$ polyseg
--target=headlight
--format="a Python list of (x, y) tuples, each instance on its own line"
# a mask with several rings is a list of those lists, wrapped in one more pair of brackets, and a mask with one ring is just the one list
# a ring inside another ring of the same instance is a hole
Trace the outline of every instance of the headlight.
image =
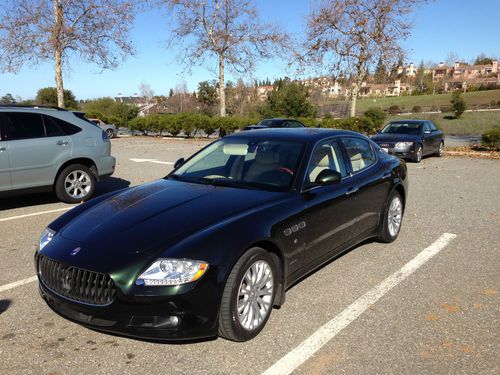
[(41, 251), (52, 239), (56, 232), (49, 228), (46, 228), (42, 233), (39, 242), (39, 251)]
[(136, 282), (137, 285), (159, 286), (172, 285), (178, 285), (192, 282), (197, 280), (202, 277), (208, 268), (208, 264), (200, 261), (180, 259), (158, 259), (144, 272), (139, 277)]
[(398, 149), (406, 149), (411, 147), (412, 145), (413, 147), (413, 142), (398, 142), (395, 144), (395, 148)]

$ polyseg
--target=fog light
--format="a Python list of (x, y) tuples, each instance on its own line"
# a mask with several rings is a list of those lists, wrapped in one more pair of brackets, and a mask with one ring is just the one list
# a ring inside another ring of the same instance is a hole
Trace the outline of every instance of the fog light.
[(161, 316), (133, 316), (129, 324), (131, 326), (147, 328), (173, 328), (179, 325), (180, 321), (179, 317), (175, 316), (167, 316), (169, 317)]

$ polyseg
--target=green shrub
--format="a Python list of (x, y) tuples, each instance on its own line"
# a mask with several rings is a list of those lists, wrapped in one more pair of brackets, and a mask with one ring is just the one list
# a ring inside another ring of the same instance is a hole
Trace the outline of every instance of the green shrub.
[(176, 115), (172, 115), (169, 114), (161, 116), (161, 121), (162, 129), (167, 132), (174, 137), (175, 137), (180, 133), (181, 129), (181, 128), (180, 124)]
[(418, 105), (414, 106), (413, 105), (412, 112), (413, 113), (421, 113), (422, 111), (422, 107)]
[(455, 118), (459, 118), (464, 112), (466, 108), (466, 104), (465, 100), (461, 97), (461, 92), (457, 91), (456, 91), (452, 93), (452, 98), (451, 102), (452, 104), (451, 108), (455, 115)]
[(395, 115), (401, 113), (401, 110), (399, 106), (397, 105), (392, 105), (388, 108), (388, 112), (392, 115)]
[(371, 120), (372, 124), (377, 127), (381, 127), (383, 125), (386, 118), (386, 114), (381, 108), (375, 107), (370, 107), (364, 114), (364, 116)]
[(137, 130), (135, 131), (140, 131), (145, 135), (147, 134), (148, 130), (148, 126), (147, 121), (145, 117), (136, 117), (129, 122), (129, 129), (132, 131)]
[(489, 130), (482, 134), (482, 138), (481, 143), (484, 147), (490, 148), (496, 150), (500, 150), (500, 126), (495, 126), (495, 127)]

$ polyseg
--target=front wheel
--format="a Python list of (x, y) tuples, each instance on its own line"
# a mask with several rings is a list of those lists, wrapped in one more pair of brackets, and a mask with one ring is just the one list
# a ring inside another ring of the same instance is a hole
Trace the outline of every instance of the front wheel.
[(444, 142), (441, 141), (437, 152), (436, 151), (436, 156), (441, 157), (444, 155)]
[(109, 139), (115, 138), (114, 137), (114, 131), (111, 129), (107, 129), (106, 132)]
[(235, 264), (228, 278), (223, 294), (219, 314), (219, 335), (229, 340), (241, 342), (249, 340), (256, 336), (264, 327), (271, 313), (276, 292), (277, 271), (275, 262), (270, 254), (263, 249), (255, 247), (247, 251)]
[(423, 154), (423, 150), (422, 145), (418, 144), (416, 147), (413, 158), (413, 162), (418, 163), (420, 163), (422, 159)]
[(67, 203), (78, 203), (90, 199), (95, 190), (96, 182), (96, 178), (91, 170), (85, 166), (80, 164), (73, 164), (63, 169), (57, 178), (55, 185), (55, 193), (60, 200)]
[(379, 239), (381, 242), (388, 243), (392, 242), (398, 237), (400, 230), (404, 211), (402, 197), (398, 192), (394, 190), (389, 196), (384, 212), (379, 235)]

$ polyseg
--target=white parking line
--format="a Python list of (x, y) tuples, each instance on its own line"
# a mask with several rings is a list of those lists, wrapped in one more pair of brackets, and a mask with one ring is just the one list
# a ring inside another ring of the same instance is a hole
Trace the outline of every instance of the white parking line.
[(72, 209), (74, 206), (70, 207), (68, 207), (57, 209), (39, 212), (22, 215), (9, 217), (5, 218), (1, 218), (0, 221), (1, 222), (9, 221), (28, 217), (41, 215), (51, 213), (65, 211)]
[(0, 287), (0, 293), (17, 287), (20, 286), (33, 282), (37, 280), (37, 276), (34, 276), (18, 281), (8, 284), (1, 286)]
[(323, 326), (298, 346), (265, 371), (263, 375), (281, 375), (290, 374), (339, 333), (343, 329), (360, 316), (365, 310), (376, 302), (393, 288), (403, 281), (448, 245), (449, 242), (457, 236), (454, 234), (444, 233), (441, 237), (414, 258), (399, 270), (388, 277), (357, 300), (338, 315)]
[(174, 163), (172, 162), (161, 161), (156, 159), (143, 159), (133, 158), (129, 158), (129, 160), (139, 163), (151, 163), (167, 165), (174, 165)]

